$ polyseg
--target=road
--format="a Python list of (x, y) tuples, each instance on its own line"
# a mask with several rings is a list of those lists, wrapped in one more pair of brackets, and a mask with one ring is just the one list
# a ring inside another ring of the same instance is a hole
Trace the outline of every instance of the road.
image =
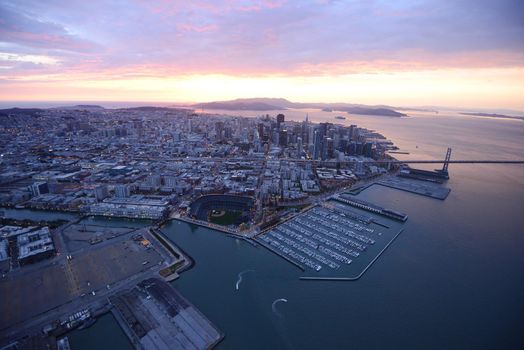
[[(133, 275), (114, 282), (110, 284), (109, 289), (105, 284), (95, 289), (95, 295), (88, 293), (65, 302), (58, 306), (47, 310), (27, 320), (14, 324), (0, 331), (0, 348), (4, 345), (8, 344), (9, 340), (18, 339), (32, 334), (41, 333), (43, 327), (55, 320), (60, 319), (64, 319), (68, 316), (78, 311), (103, 305), (107, 302), (107, 298), (116, 292), (131, 288), (141, 281), (148, 278), (157, 277), (160, 270), (173, 262), (173, 258), (166, 250), (161, 248), (161, 244), (153, 237), (148, 232), (146, 227), (140, 233), (151, 242), (153, 243), (155, 251), (159, 254), (161, 258), (160, 262), (149, 267)], [(61, 254), (53, 259), (29, 266), (10, 272), (3, 281), (8, 283), (9, 279), (13, 279), (22, 275), (44, 269), (50, 265), (55, 265), (59, 264), (65, 268), (64, 273), (74, 274), (69, 269), (69, 262), (66, 257), (67, 254)], [(119, 244), (129, 239), (136, 231), (128, 233), (103, 242), (93, 246), (87, 247), (75, 252), (73, 258), (88, 255), (92, 249), (99, 249), (107, 245)], [(70, 278), (73, 282), (74, 278)]]

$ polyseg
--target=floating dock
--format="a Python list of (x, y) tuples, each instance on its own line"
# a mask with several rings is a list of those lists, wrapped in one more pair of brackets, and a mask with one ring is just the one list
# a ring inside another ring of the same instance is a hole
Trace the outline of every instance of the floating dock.
[(354, 281), (360, 279), (364, 274), (378, 259), (382, 254), (393, 242), (403, 231), (405, 229), (400, 229), (397, 233), (391, 240), (377, 255), (357, 276), (353, 277), (322, 277), (308, 276), (300, 277), (301, 280), (305, 280), (326, 281)]

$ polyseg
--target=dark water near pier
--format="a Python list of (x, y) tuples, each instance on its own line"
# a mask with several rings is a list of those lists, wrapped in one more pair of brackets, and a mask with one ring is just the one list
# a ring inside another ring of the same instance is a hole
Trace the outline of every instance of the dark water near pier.
[[(302, 272), (271, 253), (205, 228), (195, 228), (180, 222), (171, 222), (164, 229), (168, 236), (196, 260), (195, 267), (185, 273), (173, 284), (227, 335), (219, 349), (453, 349), (520, 349), (524, 341), (524, 335), (521, 330), (524, 317), (524, 165), (450, 165), (451, 178), (447, 184), (452, 190), (445, 202), (391, 189), (374, 186), (363, 192), (360, 197), (409, 214), (405, 230), (363, 277), (355, 282), (318, 282), (297, 280)], [(355, 117), (346, 121), (381, 132), (410, 154), (404, 158), (443, 158), (447, 145), (454, 147), (454, 159), (524, 159), (524, 123), (520, 121), (469, 117), (422, 114), (409, 118)], [(127, 348), (108, 344), (106, 339), (121, 331), (113, 321), (95, 329), (97, 324), (85, 332), (98, 339), (97, 349)], [(96, 346), (75, 341), (72, 349), (87, 349)], [(334, 115), (326, 116), (310, 113), (310, 119), (317, 122)], [(289, 301), (275, 304), (279, 315), (272, 310), (272, 303), (280, 297)], [(235, 288), (239, 273), (247, 270), (255, 270), (243, 274), (239, 289)]]
[[(373, 187), (363, 192), (360, 197), (409, 214), (406, 229), (363, 278), (355, 282), (321, 282), (299, 281), (300, 271), (271, 254), (204, 228), (192, 231), (186, 224), (174, 222), (165, 227), (171, 239), (192, 255), (198, 264), (173, 284), (227, 334), (219, 349), (264, 349), (275, 348), (308, 349), (430, 348), (434, 349), (493, 348), (519, 348), (524, 341), (520, 326), (524, 321), (524, 237), (521, 232), (524, 225), (524, 167), (520, 165), (451, 165), (449, 186), (453, 190), (445, 202), (383, 187)], [(454, 159), (524, 159), (524, 122), (426, 114), (406, 119), (367, 117), (357, 117), (347, 121), (382, 132), (414, 158), (442, 158), (448, 145), (454, 147)], [(283, 317), (277, 317), (270, 307), (276, 298), (286, 298), (289, 302), (276, 305)], [(238, 273), (251, 268), (256, 272), (244, 274), (239, 290), (235, 290)], [(310, 114), (310, 120), (322, 121), (322, 115)]]

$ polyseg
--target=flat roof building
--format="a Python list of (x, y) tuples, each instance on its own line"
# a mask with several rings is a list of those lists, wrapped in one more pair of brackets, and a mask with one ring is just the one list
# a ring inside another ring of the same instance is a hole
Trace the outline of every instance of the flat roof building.
[(21, 265), (29, 264), (49, 258), (54, 255), (55, 249), (48, 226), (34, 231), (21, 234), (17, 236), (18, 251), (18, 260)]

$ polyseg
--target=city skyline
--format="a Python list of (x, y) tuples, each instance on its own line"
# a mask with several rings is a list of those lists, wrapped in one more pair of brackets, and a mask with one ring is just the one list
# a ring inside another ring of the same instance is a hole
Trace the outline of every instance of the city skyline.
[(524, 67), (522, 5), (515, 1), (410, 2), (326, 1), (293, 2), (289, 1), (236, 1), (187, 3), (166, 1), (149, 4), (145, 2), (68, 2), (0, 1), (1, 16), (0, 27), (0, 102), (40, 101), (103, 101), (198, 102), (250, 97), (282, 97), (301, 102), (343, 102), (400, 106), (442, 106), (472, 108), (524, 110)]

